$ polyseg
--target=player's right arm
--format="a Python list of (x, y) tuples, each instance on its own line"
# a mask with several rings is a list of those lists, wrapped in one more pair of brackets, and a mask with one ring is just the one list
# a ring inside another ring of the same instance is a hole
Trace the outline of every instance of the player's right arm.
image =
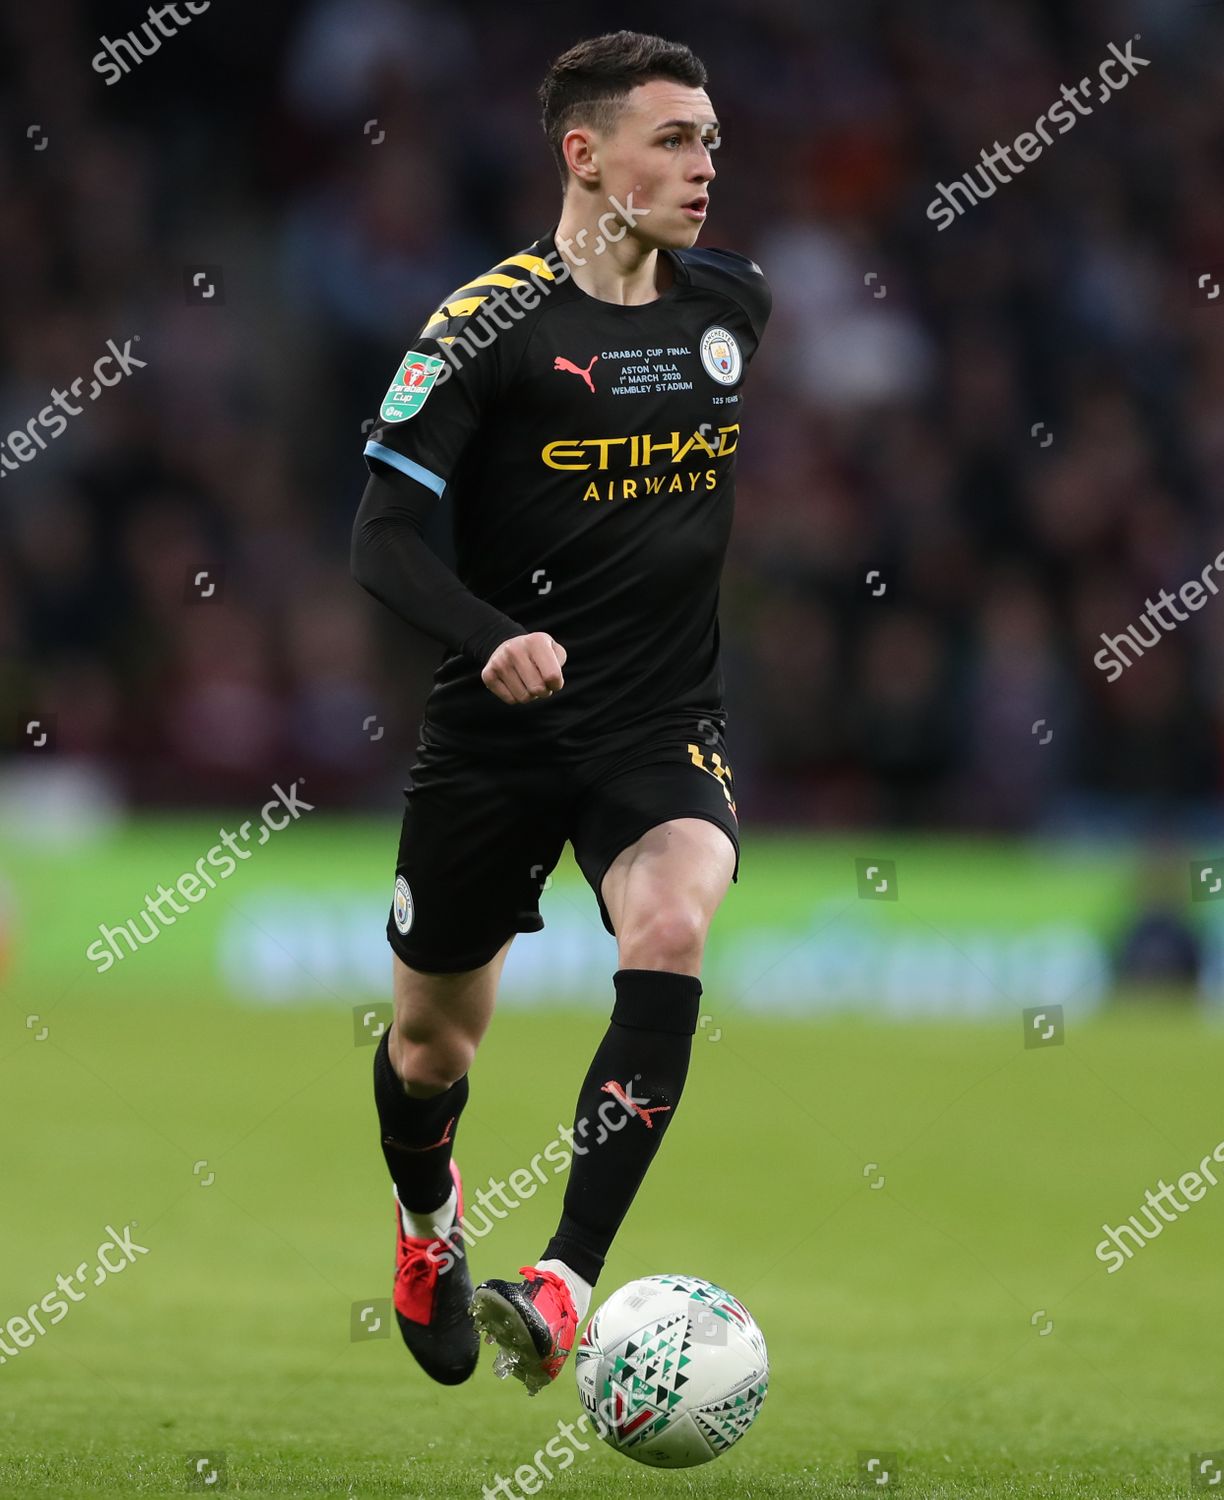
[(531, 632), (473, 593), (434, 553), (424, 536), (424, 524), (476, 432), (497, 380), (497, 362), (490, 348), (439, 380), (445, 364), (437, 341), (419, 338), (417, 347), (404, 357), (380, 410), (380, 421), (364, 450), (371, 474), (353, 527), (351, 565), (356, 581), (404, 620), (477, 663), (485, 686), (508, 705), (548, 696), (563, 686), (564, 649), (545, 632)]
[(546, 697), (563, 686), (564, 648), (545, 632), (526, 633), (524, 628), (470, 592), (429, 546), (422, 531), (434, 498), (427, 490), (417, 494), (402, 490), (375, 473), (368, 482), (353, 528), (352, 571), (359, 584), (410, 624), (480, 664), (482, 681), (502, 701), (512, 705)]

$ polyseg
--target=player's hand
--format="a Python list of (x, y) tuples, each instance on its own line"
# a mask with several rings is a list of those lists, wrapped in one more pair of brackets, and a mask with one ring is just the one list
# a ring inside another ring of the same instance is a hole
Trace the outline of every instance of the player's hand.
[(546, 632), (535, 632), (510, 638), (499, 645), (483, 668), (481, 676), (483, 684), (502, 701), (508, 704), (519, 704), (550, 697), (564, 686), (562, 669), (567, 657), (566, 649)]

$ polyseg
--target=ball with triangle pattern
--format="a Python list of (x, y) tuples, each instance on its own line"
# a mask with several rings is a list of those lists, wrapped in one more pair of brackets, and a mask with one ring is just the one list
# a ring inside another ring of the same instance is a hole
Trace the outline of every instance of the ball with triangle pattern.
[(655, 1468), (684, 1468), (704, 1463), (721, 1455), (744, 1435), (759, 1413), (768, 1388), (768, 1354), (762, 1332), (741, 1301), (716, 1284), (691, 1276), (675, 1274), (643, 1277), (617, 1289), (595, 1312), (577, 1348), (576, 1376), (583, 1404), (601, 1438), (619, 1453)]

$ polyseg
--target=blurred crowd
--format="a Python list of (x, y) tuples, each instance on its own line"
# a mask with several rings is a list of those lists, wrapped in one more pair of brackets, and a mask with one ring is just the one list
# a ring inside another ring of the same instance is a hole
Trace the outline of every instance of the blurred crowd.
[[(1224, 783), (1224, 597), (1208, 603), (1111, 682), (1092, 658), (1160, 593), (1197, 577), (1224, 546), (1224, 120), (1219, 98), (1224, 6), (1176, 0), (943, 0), (943, 4), (713, 3), (424, 4), (424, 0), (273, 0), (240, 10), (216, 4), (109, 85), (90, 61), (102, 45), (146, 18), (137, 7), (41, 0), (0, 19), (0, 436), (22, 430), (116, 341), (144, 361), (0, 478), (0, 694), (9, 756), (45, 753), (94, 765), (131, 805), (253, 804), (276, 778), (304, 777), (318, 806), (381, 807), (402, 783), (440, 648), (397, 623), (350, 580), (348, 531), (365, 479), (362, 438), (410, 334), (446, 293), (555, 222), (559, 185), (538, 121), (535, 88), (549, 61), (579, 37), (625, 26), (667, 32), (703, 57), (724, 134), (703, 242), (751, 253), (773, 284), (775, 315), (748, 384), (736, 523), (721, 605), (737, 796), (756, 822), (1102, 831), (1196, 826)], [(1134, 35), (1149, 66), (1008, 184), (941, 232), (925, 211), (938, 190), (1033, 124), (1057, 95)], [(40, 752), (24, 732), (34, 721), (53, 731)]]

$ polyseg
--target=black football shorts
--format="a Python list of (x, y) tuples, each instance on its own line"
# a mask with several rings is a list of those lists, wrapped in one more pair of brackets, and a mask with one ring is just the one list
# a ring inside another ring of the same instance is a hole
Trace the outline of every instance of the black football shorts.
[(410, 772), (387, 935), (394, 952), (410, 967), (427, 972), (450, 973), (482, 967), (512, 934), (543, 929), (538, 898), (569, 839), (578, 864), (595, 895), (606, 930), (616, 935), (599, 887), (614, 857), (656, 824), (682, 817), (703, 817), (724, 829), (736, 850), (734, 880), (738, 880), (739, 842), (732, 775), (720, 724), (705, 718), (640, 736), (632, 746), (571, 763), (514, 764), (421, 740)]

